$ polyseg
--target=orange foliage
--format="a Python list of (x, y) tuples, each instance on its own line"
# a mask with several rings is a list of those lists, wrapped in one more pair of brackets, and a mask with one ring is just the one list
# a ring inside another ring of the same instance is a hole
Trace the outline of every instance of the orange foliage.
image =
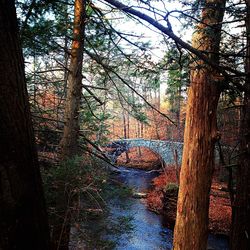
[(229, 233), (231, 224), (231, 217), (232, 211), (230, 203), (230, 199), (228, 193), (222, 190), (226, 190), (226, 186), (225, 183), (219, 183), (215, 181), (213, 181), (210, 198), (209, 219), (209, 228), (212, 232), (221, 233)]
[[(229, 196), (226, 191), (226, 187), (225, 183), (220, 183), (215, 180), (213, 180), (211, 191), (210, 199), (209, 218), (209, 230), (214, 233), (219, 233), (228, 234), (230, 230), (231, 220), (231, 209)], [(147, 205), (150, 210), (160, 213), (163, 207), (164, 190), (168, 183), (176, 183), (176, 177), (175, 170), (173, 166), (167, 168), (167, 172), (165, 174), (164, 172), (153, 180), (153, 184), (154, 188), (148, 195), (147, 200)]]
[[(167, 118), (149, 108), (145, 113), (148, 117), (147, 124), (140, 122), (134, 118), (127, 114), (125, 115), (126, 133), (126, 138), (143, 138), (147, 139), (168, 140), (177, 140), (179, 133), (176, 126), (171, 123)], [(120, 112), (120, 116), (116, 117), (116, 119), (109, 120), (108, 122), (110, 126), (110, 140), (116, 140), (114, 139), (124, 138), (124, 120), (123, 114), (124, 113)], [(180, 119), (181, 119), (180, 133), (182, 138), (184, 126), (185, 113), (185, 110), (186, 109), (182, 108), (181, 115)], [(166, 112), (166, 107), (161, 107), (161, 112), (169, 116), (172, 120), (176, 122), (176, 116), (170, 112)]]
[(152, 191), (150, 191), (147, 197), (147, 205), (149, 209), (157, 213), (160, 213), (163, 207), (163, 204), (164, 190), (168, 183), (176, 183), (177, 181), (174, 166), (168, 166), (168, 171), (162, 173), (162, 174), (157, 177), (153, 179), (153, 187), (154, 187)]
[(50, 92), (46, 91), (47, 92), (43, 92), (40, 96), (39, 101), (42, 106), (48, 108), (55, 108), (58, 104), (58, 99), (56, 95)]
[(161, 165), (161, 162), (159, 156), (149, 149), (144, 147), (140, 147), (140, 150), (137, 146), (137, 148), (132, 148), (128, 151), (129, 161), (130, 162), (126, 162), (126, 153), (121, 154), (118, 158), (118, 164), (120, 165), (124, 165), (138, 168), (145, 169), (150, 169), (154, 168), (159, 165)]

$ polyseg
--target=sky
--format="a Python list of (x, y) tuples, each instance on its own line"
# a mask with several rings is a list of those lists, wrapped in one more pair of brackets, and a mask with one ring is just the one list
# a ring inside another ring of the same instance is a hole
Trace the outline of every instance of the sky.
[[(126, 17), (119, 11), (112, 12), (110, 13), (109, 9), (105, 3), (105, 1), (99, 0), (95, 0), (95, 4), (101, 7), (104, 12), (107, 11), (106, 18), (113, 21), (111, 22), (115, 28), (125, 33), (133, 33), (139, 36), (139, 38), (135, 38), (135, 42), (139, 40), (145, 42), (151, 41), (150, 42), (152, 49), (147, 52), (151, 54), (151, 59), (156, 63), (160, 61), (164, 56), (167, 50), (168, 50), (166, 44), (163, 39), (163, 35), (155, 28), (151, 25), (143, 21), (138, 22)], [(193, 32), (191, 29), (187, 30), (182, 30), (182, 25), (179, 20), (175, 17), (170, 17), (169, 20), (172, 26), (174, 33), (179, 35), (181, 38), (187, 42), (191, 40), (191, 37)], [(162, 11), (162, 15), (166, 12), (181, 9), (181, 4), (177, 1), (170, 2), (168, 1), (163, 1), (165, 5), (160, 1), (153, 1), (154, 7)], [(166, 98), (165, 94), (167, 87), (167, 72), (161, 74), (161, 86), (160, 84), (161, 101), (164, 102)], [(159, 17), (155, 16), (150, 12), (142, 8), (135, 8), (141, 11), (160, 21), (163, 25), (167, 25), (165, 21), (161, 21), (162, 17), (158, 16)], [(127, 46), (128, 51), (131, 50), (131, 45), (125, 43), (125, 42), (120, 41), (124, 48)], [(137, 5), (137, 1), (135, 1), (135, 6)], [(120, 1), (123, 3), (125, 1)], [(145, 5), (140, 6), (144, 7)]]
[[(104, 1), (100, 0), (94, 0), (95, 4), (100, 7), (107, 11), (106, 17), (113, 21), (113, 26), (119, 30), (128, 33), (132, 33), (136, 34), (140, 37), (140, 41), (146, 42), (150, 41), (153, 48), (152, 51), (152, 59), (155, 61), (159, 61), (164, 55), (167, 49), (163, 41), (163, 37), (161, 33), (157, 29), (145, 22), (140, 20), (138, 21), (134, 21), (125, 17), (120, 11), (112, 12), (110, 13), (108, 8)], [(162, 11), (162, 15), (168, 11), (179, 10), (181, 9), (181, 4), (177, 1), (171, 1), (173, 2), (165, 1), (151, 1), (154, 7)], [(174, 17), (170, 17), (169, 19), (172, 26), (174, 32), (180, 35), (182, 39), (186, 41), (191, 40), (192, 30), (183, 30), (180, 22)], [(146, 5), (141, 5), (140, 8), (134, 8), (156, 19), (164, 25), (166, 25), (166, 22), (161, 20), (163, 18), (152, 14), (153, 13), (145, 9)], [(138, 2), (134, 1), (134, 6), (138, 6)], [(138, 38), (134, 39), (138, 41)], [(128, 1), (132, 3), (133, 1)]]

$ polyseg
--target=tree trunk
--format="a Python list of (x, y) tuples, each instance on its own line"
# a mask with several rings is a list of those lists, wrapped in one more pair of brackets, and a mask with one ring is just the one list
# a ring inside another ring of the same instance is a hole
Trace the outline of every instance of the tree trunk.
[[(68, 86), (66, 100), (64, 119), (64, 125), (63, 136), (60, 142), (60, 156), (62, 161), (76, 156), (79, 152), (79, 132), (80, 128), (79, 123), (79, 115), (82, 92), (82, 75), (83, 53), (84, 44), (85, 14), (85, 0), (75, 0), (74, 9), (73, 43), (72, 43), (70, 63), (68, 79)], [(70, 233), (71, 213), (70, 208), (73, 202), (66, 191), (59, 201), (57, 201), (57, 208), (60, 213), (58, 217), (55, 220), (55, 224), (52, 236), (52, 245), (53, 249), (67, 250), (69, 241)]]
[[(188, 92), (188, 101), (185, 127), (183, 157), (180, 178), (180, 186), (178, 199), (177, 216), (174, 234), (174, 250), (188, 250), (202, 250), (207, 248), (208, 223), (209, 195), (214, 164), (214, 145), (217, 138), (216, 111), (220, 92), (216, 77), (219, 78), (216, 70), (209, 67), (201, 60), (193, 63), (191, 70), (191, 86)], [(208, 55), (212, 61), (219, 63), (219, 56), (218, 58), (220, 40), (221, 24), (224, 14), (225, 0), (206, 0), (204, 6), (202, 13), (202, 21), (198, 26), (193, 36), (193, 47), (203, 51), (212, 52)]]
[(130, 116), (128, 111), (127, 113), (127, 137), (129, 140), (130, 136)]
[(178, 87), (178, 92), (177, 97), (178, 95), (177, 99), (178, 97), (177, 101), (178, 101), (176, 114), (177, 126), (177, 141), (181, 141), (181, 86)]
[[(140, 126), (140, 122), (138, 120), (137, 123), (137, 130), (138, 136), (136, 137), (141, 138)], [(142, 155), (141, 151), (141, 147), (138, 147), (138, 149), (137, 153), (140, 158)]]
[(158, 118), (157, 120), (158, 116), (155, 112), (156, 111), (152, 111), (153, 119), (155, 127), (156, 136), (157, 140), (160, 140), (159, 126), (159, 122)]
[(24, 65), (18, 32), (14, 0), (0, 0), (0, 71), (0, 175), (0, 249), (25, 249), (44, 250), (49, 249), (49, 230), (45, 203), (42, 188), (42, 184), (35, 145), (28, 99), (27, 89), (25, 84)]
[(144, 136), (144, 126), (142, 122), (141, 123), (141, 138), (145, 137)]
[(245, 250), (250, 249), (250, 125), (249, 127), (250, 121), (250, 61), (250, 0), (246, 0), (247, 10), (246, 26), (247, 42), (246, 72), (248, 75), (245, 82), (245, 86), (247, 90), (244, 94), (244, 100), (241, 117), (240, 136), (240, 153), (239, 165), (237, 169), (236, 192), (235, 201), (233, 207), (232, 225), (231, 246), (231, 250), (239, 250), (237, 249)]
[(127, 131), (126, 122), (125, 111), (123, 108), (123, 133), (124, 139), (127, 139)]
[[(127, 139), (127, 129), (126, 120), (125, 111), (123, 108), (123, 125), (124, 139)], [(125, 151), (126, 159), (126, 163), (130, 162), (129, 161), (129, 158), (128, 151)]]
[(70, 158), (78, 153), (79, 146), (78, 142), (79, 136), (79, 116), (80, 104), (82, 92), (82, 68), (83, 58), (84, 38), (85, 16), (85, 0), (75, 0), (74, 20), (73, 39), (71, 53), (70, 70), (68, 78), (68, 85), (66, 101), (64, 119), (65, 124), (64, 125), (63, 137), (60, 143), (61, 159)]

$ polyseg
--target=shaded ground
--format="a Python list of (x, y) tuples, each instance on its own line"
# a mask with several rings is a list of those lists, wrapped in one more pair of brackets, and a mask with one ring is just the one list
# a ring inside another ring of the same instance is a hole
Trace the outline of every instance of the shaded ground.
[[(176, 202), (177, 198), (174, 192), (166, 192), (168, 185), (173, 185), (173, 183), (177, 183), (176, 179), (176, 175), (174, 167), (168, 167), (167, 172), (160, 175), (153, 180), (153, 190), (148, 194), (147, 203), (148, 208), (153, 211), (159, 213), (164, 214), (167, 218), (168, 222), (168, 226), (174, 227), (173, 226), (175, 220), (175, 216)], [(211, 193), (210, 197), (209, 220), (209, 230), (214, 233), (219, 234), (224, 234), (228, 235), (230, 230), (231, 220), (231, 209), (229, 195), (226, 189), (226, 184), (218, 181), (214, 178), (212, 185)], [(165, 206), (167, 202), (167, 207)]]

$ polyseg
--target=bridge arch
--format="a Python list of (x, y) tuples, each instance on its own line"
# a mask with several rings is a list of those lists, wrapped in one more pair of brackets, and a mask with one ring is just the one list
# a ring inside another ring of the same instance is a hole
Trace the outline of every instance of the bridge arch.
[(117, 157), (117, 161), (118, 165), (128, 165), (132, 167), (139, 168), (152, 169), (159, 168), (164, 162), (164, 161), (160, 155), (149, 147), (139, 146), (141, 147), (135, 146), (136, 147), (131, 146), (127, 152), (123, 152), (120, 156)]
[(139, 138), (135, 138), (137, 139), (125, 139), (115, 140), (107, 146), (114, 149), (116, 149), (111, 152), (110, 151), (107, 155), (111, 160), (112, 162), (116, 162), (117, 158), (123, 153), (127, 151), (131, 148), (138, 147), (143, 147), (148, 148), (157, 154), (161, 157), (165, 164), (173, 164), (175, 163), (174, 154), (175, 150), (178, 154), (178, 159), (180, 164), (183, 146), (183, 143), (170, 141), (154, 140)]

